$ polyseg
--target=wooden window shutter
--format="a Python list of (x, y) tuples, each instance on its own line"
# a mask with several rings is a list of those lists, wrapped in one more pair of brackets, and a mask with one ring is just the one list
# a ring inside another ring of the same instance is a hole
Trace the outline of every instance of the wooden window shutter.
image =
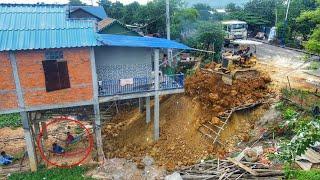
[(60, 88), (63, 89), (70, 88), (70, 82), (68, 70), (67, 61), (59, 61), (58, 63), (58, 67), (60, 82)]
[(45, 77), (46, 91), (49, 92), (53, 91), (61, 89), (60, 88), (60, 82), (58, 66), (58, 62), (54, 60), (49, 60), (51, 61), (42, 61)]

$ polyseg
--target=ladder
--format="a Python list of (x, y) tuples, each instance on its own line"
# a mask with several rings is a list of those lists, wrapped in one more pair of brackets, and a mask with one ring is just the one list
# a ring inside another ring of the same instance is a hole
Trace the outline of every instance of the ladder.
[(222, 142), (219, 141), (219, 138), (221, 134), (230, 120), (234, 112), (244, 110), (253, 108), (263, 103), (262, 101), (256, 101), (258, 102), (243, 105), (232, 108), (222, 113), (222, 114), (218, 116), (219, 121), (220, 120), (218, 123), (214, 123), (209, 120), (204, 123), (202, 123), (198, 130), (201, 134), (209, 140), (213, 142), (213, 144), (217, 143), (221, 145), (223, 145)]

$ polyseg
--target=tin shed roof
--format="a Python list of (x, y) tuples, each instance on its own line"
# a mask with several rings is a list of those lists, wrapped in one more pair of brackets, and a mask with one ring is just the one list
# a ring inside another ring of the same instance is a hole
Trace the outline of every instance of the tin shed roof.
[(23, 4), (0, 4), (0, 51), (19, 50), (44, 49), (47, 48), (57, 48), (78, 47), (93, 46), (97, 45), (95, 30), (95, 21), (91, 20), (72, 20), (67, 18), (67, 6), (63, 5)]
[(82, 10), (87, 12), (101, 19), (103, 19), (107, 18), (107, 15), (103, 7), (99, 6), (71, 6), (71, 12), (75, 11), (79, 9), (83, 9)]

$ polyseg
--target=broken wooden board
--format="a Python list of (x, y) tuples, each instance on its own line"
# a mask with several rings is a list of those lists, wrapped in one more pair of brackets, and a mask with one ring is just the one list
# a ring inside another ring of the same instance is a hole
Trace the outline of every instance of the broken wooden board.
[(295, 162), (304, 170), (309, 170), (311, 169), (313, 164), (319, 164), (320, 162), (320, 154), (312, 149), (310, 148), (308, 148), (305, 153), (300, 156), (297, 156)]
[(256, 171), (249, 167), (245, 165), (240, 162), (235, 160), (236, 159), (231, 158), (227, 158), (227, 160), (231, 162), (241, 168), (248, 172), (252, 175), (257, 176), (258, 174)]

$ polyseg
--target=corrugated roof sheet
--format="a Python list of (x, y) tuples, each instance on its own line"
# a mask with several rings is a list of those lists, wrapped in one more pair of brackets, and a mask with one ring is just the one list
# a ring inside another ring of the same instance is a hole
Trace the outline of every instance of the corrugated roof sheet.
[(99, 6), (72, 6), (71, 9), (71, 11), (75, 11), (79, 9), (81, 9), (101, 19), (103, 19), (107, 18), (107, 15), (103, 7)]
[(100, 31), (104, 29), (112, 24), (118, 20), (111, 18), (106, 18), (104, 19), (99, 22), (98, 23), (98, 31)]
[(93, 46), (97, 45), (95, 30), (95, 22), (92, 20), (75, 20), (67, 19), (67, 6), (63, 5), (45, 5), (39, 4), (35, 5), (29, 4), (0, 4), (0, 51), (15, 50), (25, 50), (34, 49), (55, 48), (76, 47)]
[(156, 48), (162, 48), (177, 49), (181, 49), (189, 50), (193, 49), (183, 44), (165, 39), (149, 37), (143, 37), (131, 36), (119, 35), (103, 34), (99, 34), (98, 39), (100, 41), (101, 45), (113, 46), (128, 47), (135, 47)]

